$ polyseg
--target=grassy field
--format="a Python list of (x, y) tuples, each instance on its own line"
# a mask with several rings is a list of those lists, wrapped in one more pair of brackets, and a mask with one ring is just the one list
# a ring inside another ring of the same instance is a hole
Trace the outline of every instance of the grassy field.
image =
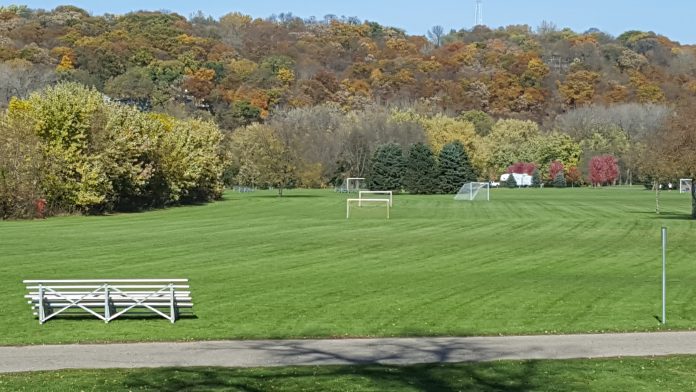
[(663, 358), (636, 358), (550, 361), (514, 361), (407, 366), (337, 366), (252, 369), (198, 368), (76, 370), (0, 375), (0, 390), (15, 391), (164, 391), (306, 391), (311, 390), (348, 392), (353, 391), (475, 391), (479, 392), (494, 391), (645, 391), (687, 391), (696, 389), (696, 357), (667, 357)]
[[(345, 195), (326, 190), (293, 190), (280, 200), (273, 192), (227, 193), (223, 201), (212, 204), (114, 216), (53, 218), (41, 221), (0, 221), (0, 344), (253, 338), (507, 334), (660, 330), (656, 317), (660, 312), (660, 227), (665, 224), (669, 231), (668, 327), (676, 330), (696, 327), (696, 269), (693, 265), (695, 222), (688, 219), (690, 196), (663, 192), (663, 215), (654, 214), (654, 193), (637, 188), (575, 189), (494, 189), (491, 202), (454, 202), (451, 196), (395, 196), (392, 219), (386, 221), (382, 208), (356, 210), (350, 220), (345, 220)], [(117, 320), (107, 325), (96, 319), (57, 319), (39, 326), (23, 298), (22, 279), (51, 278), (110, 278), (190, 277), (197, 318), (183, 319), (172, 325), (163, 319)]]

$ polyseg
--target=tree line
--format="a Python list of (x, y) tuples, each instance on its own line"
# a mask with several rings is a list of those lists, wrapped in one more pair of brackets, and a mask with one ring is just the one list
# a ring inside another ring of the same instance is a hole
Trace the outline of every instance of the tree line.
[[(493, 29), (483, 26), (450, 31), (432, 29), (430, 38), (406, 35), (402, 30), (355, 18), (302, 19), (289, 14), (257, 20), (234, 11), (216, 20), (200, 13), (186, 17), (166, 12), (135, 12), (124, 15), (94, 16), (75, 6), (63, 6), (47, 11), (18, 6), (1, 6), (0, 11), (0, 106), (7, 108), (2, 126), (3, 215), (30, 215), (27, 201), (45, 191), (50, 211), (105, 211), (163, 205), (217, 197), (223, 177), (226, 183), (284, 188), (329, 186), (348, 175), (367, 176), (379, 146), (394, 142), (406, 150), (421, 142), (438, 158), (445, 145), (459, 140), (479, 180), (495, 179), (517, 161), (535, 163), (541, 181), (561, 180), (551, 167), (554, 160), (563, 165), (563, 179), (572, 184), (653, 183), (696, 175), (689, 160), (690, 130), (696, 87), (696, 50), (651, 32), (629, 31), (614, 38), (595, 29), (580, 33), (546, 23), (535, 30), (525, 25)], [(87, 101), (99, 116), (79, 112), (64, 123), (87, 124), (74, 129), (41, 117), (58, 118), (57, 112), (77, 109), (38, 103), (50, 89), (31, 95), (60, 81), (80, 83), (95, 96)], [(131, 141), (121, 146), (119, 119), (124, 116), (141, 125)], [(208, 135), (203, 143), (181, 136), (189, 128)], [(185, 164), (177, 166), (173, 157), (176, 150)], [(205, 152), (194, 158), (195, 144)], [(118, 143), (117, 152), (110, 152), (109, 143)], [(106, 164), (112, 159), (125, 165)]]
[(436, 25), (428, 36), (408, 35), (401, 29), (351, 17), (300, 18), (289, 13), (257, 19), (234, 11), (215, 19), (200, 12), (188, 17), (162, 11), (142, 11), (119, 15), (92, 15), (80, 8), (67, 5), (49, 11), (18, 6), (0, 6), (0, 106), (6, 106), (13, 95), (24, 97), (31, 91), (60, 79), (95, 87), (111, 97), (149, 110), (153, 109), (175, 115), (190, 113), (210, 117), (224, 130), (267, 120), (276, 109), (311, 107), (331, 101), (345, 110), (361, 109), (376, 103), (391, 105), (427, 99), (437, 110), (448, 114), (479, 109), (497, 118), (508, 117), (533, 120), (546, 128), (559, 113), (590, 105), (675, 102), (696, 92), (696, 49), (652, 32), (630, 30), (616, 37), (595, 29), (579, 32), (546, 23), (541, 26), (514, 25), (497, 28), (477, 26), (448, 31)]
[(403, 154), (403, 148), (399, 144), (391, 143), (381, 145), (376, 148), (370, 162), (369, 168), (366, 175), (366, 184), (370, 190), (391, 190), (399, 192), (403, 190), (413, 194), (455, 194), (465, 182), (475, 181), (477, 176), (469, 161), (465, 148), (461, 142), (455, 141), (443, 146), (437, 158), (428, 145), (421, 142), (411, 145), (406, 155)]

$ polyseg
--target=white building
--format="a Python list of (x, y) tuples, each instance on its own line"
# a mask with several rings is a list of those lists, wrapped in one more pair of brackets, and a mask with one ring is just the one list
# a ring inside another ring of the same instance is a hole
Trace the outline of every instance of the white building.
[[(532, 184), (532, 176), (527, 174), (513, 173), (512, 174), (517, 184), (517, 186), (531, 186)], [(505, 183), (508, 179), (511, 174), (507, 173), (501, 175), (500, 180), (501, 183)]]

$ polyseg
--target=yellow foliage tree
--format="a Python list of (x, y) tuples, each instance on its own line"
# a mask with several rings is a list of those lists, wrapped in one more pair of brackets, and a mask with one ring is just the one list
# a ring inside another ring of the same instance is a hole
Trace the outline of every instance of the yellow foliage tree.
[(289, 85), (293, 83), (295, 80), (295, 74), (293, 70), (286, 68), (282, 67), (284, 68), (280, 68), (276, 74), (276, 78), (285, 85)]
[(563, 98), (563, 102), (567, 105), (573, 107), (591, 103), (595, 94), (595, 87), (600, 78), (599, 73), (584, 70), (580, 70), (567, 75), (563, 83), (557, 82), (559, 92)]

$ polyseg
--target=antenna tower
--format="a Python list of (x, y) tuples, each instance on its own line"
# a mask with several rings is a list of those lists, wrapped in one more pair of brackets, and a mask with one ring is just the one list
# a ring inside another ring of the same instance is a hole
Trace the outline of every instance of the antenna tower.
[(482, 0), (476, 0), (475, 17), (475, 26), (482, 25), (483, 25), (483, 19)]

